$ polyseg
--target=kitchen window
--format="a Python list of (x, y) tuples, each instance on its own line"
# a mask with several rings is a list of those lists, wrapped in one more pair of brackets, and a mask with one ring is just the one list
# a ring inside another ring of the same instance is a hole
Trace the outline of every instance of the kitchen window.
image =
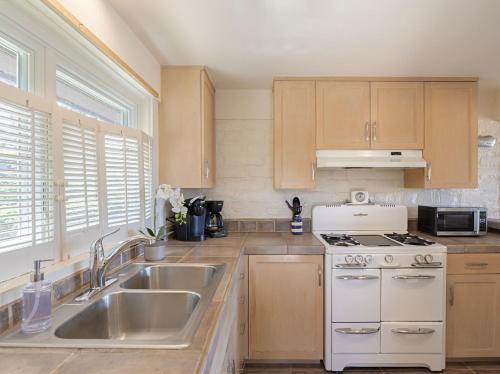
[(28, 89), (29, 69), (29, 53), (18, 46), (0, 37), (0, 82), (26, 90)]
[(65, 71), (59, 68), (56, 72), (56, 90), (57, 102), (60, 107), (75, 111), (89, 117), (108, 123), (125, 126), (130, 126), (131, 109), (107, 93), (104, 93), (93, 87), (88, 83)]

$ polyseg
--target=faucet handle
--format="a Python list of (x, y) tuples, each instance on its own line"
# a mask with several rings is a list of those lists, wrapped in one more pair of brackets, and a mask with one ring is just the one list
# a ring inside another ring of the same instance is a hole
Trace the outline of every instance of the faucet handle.
[(120, 231), (120, 228), (118, 228), (114, 230), (105, 234), (97, 240), (99, 240), (101, 242), (107, 237), (112, 235)]
[(119, 228), (105, 234), (99, 238), (94, 241), (91, 246), (91, 252), (93, 248), (93, 250), (98, 251), (98, 247), (100, 247), (101, 251), (103, 251), (103, 248), (102, 243), (105, 238), (112, 235), (116, 233), (121, 229)]

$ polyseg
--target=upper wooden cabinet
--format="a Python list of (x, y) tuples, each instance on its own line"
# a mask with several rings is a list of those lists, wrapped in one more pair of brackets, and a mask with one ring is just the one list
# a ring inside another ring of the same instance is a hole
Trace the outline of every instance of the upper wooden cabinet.
[(363, 149), (370, 148), (370, 85), (368, 82), (334, 81), (318, 81), (316, 84), (316, 145), (318, 149)]
[(477, 107), (477, 82), (426, 82), (425, 87), (425, 137), (424, 158), (428, 163), (426, 170), (421, 169), (405, 170), (405, 187), (430, 188), (477, 188), (477, 130), (478, 126)]
[(421, 82), (370, 82), (371, 94), (371, 149), (423, 149), (424, 145), (424, 84)]
[(164, 67), (162, 71), (162, 97), (159, 114), (159, 183), (165, 183), (184, 188), (210, 188), (215, 186), (215, 90), (205, 69), (201, 67)]
[(423, 149), (424, 141), (424, 87), (422, 82), (379, 82), (357, 81), (317, 81), (316, 86), (316, 106), (317, 116), (316, 129), (317, 149)]
[(315, 166), (315, 81), (274, 81), (274, 188), (313, 188), (315, 184), (314, 180)]

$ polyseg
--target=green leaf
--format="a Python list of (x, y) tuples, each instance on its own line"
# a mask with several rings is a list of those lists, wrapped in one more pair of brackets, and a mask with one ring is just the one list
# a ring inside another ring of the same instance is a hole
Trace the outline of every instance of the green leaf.
[(156, 236), (153, 230), (149, 228), (146, 228), (146, 229), (150, 236), (154, 237)]
[(144, 232), (143, 230), (138, 230), (140, 234), (141, 233), (143, 235), (147, 236)]
[(158, 231), (157, 236), (156, 234), (156, 239), (162, 239), (165, 233), (165, 226), (161, 226)]

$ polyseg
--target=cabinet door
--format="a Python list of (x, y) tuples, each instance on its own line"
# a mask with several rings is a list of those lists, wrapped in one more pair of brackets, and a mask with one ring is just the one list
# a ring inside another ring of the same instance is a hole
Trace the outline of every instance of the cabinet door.
[(500, 313), (500, 275), (448, 275), (447, 331), (447, 357), (492, 357), (500, 355), (500, 327), (498, 322)]
[(478, 125), (477, 110), (477, 82), (432, 82), (425, 85), (426, 127), (424, 157), (429, 163), (429, 168), (427, 186), (433, 188), (470, 188), (477, 187), (477, 129)]
[(215, 91), (210, 81), (206, 72), (202, 69), (201, 73), (202, 91), (202, 136), (203, 140), (202, 145), (202, 160), (203, 164), (202, 169), (202, 186), (205, 188), (210, 188), (215, 187), (216, 163), (216, 157), (215, 153), (216, 149), (215, 122)]
[(330, 81), (318, 81), (316, 85), (316, 141), (318, 149), (365, 149), (370, 147), (370, 82)]
[(315, 81), (275, 81), (274, 87), (274, 188), (314, 188), (315, 134)]
[(371, 82), (371, 116), (372, 126), (371, 131), (372, 149), (423, 149), (424, 143), (424, 87), (422, 82)]
[(202, 141), (200, 127), (201, 106), (200, 83), (200, 70), (191, 68), (163, 68), (162, 73), (162, 99), (159, 112), (159, 182), (170, 184), (177, 187), (190, 188), (200, 188), (202, 171)]
[(270, 255), (268, 256), (249, 256), (250, 306), (250, 359), (302, 359), (317, 360), (323, 358), (323, 282), (322, 278), (323, 256), (295, 255)]

